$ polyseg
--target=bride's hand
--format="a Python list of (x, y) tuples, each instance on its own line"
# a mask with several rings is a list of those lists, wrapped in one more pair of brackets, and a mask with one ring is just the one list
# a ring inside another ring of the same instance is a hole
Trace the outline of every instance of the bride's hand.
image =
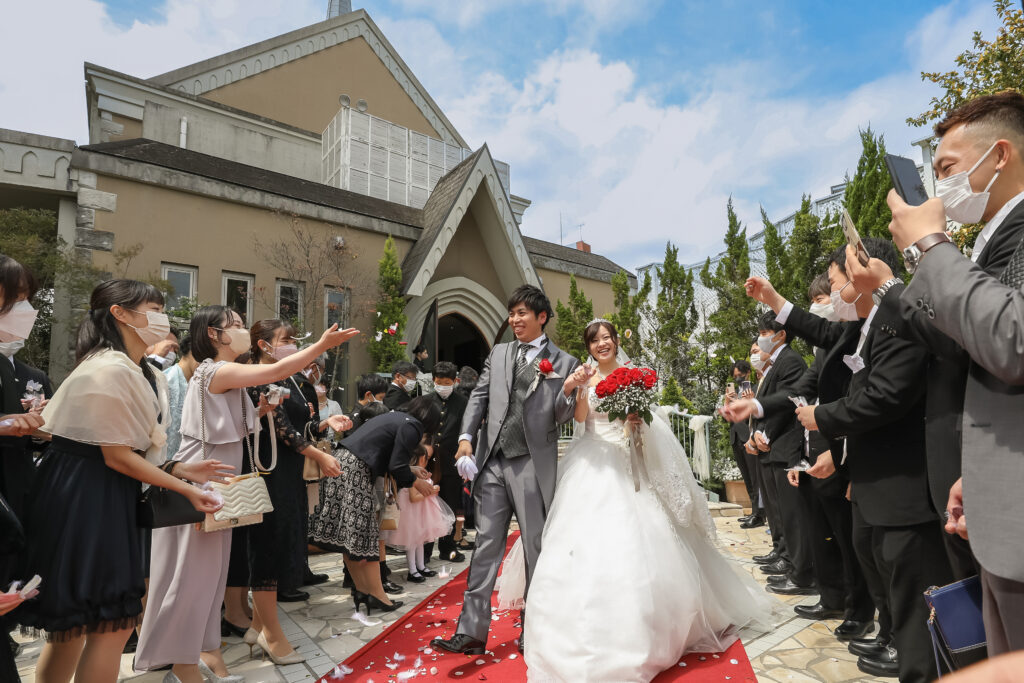
[(583, 364), (576, 368), (577, 369), (566, 378), (563, 389), (567, 395), (572, 391), (584, 385), (597, 372), (594, 368), (587, 364)]
[(643, 422), (642, 418), (638, 414), (632, 413), (626, 417), (626, 423), (635, 429), (640, 427)]

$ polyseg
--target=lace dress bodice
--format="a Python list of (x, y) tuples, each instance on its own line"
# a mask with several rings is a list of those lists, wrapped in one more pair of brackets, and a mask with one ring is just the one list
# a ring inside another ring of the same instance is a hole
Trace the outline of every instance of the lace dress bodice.
[(596, 412), (595, 406), (599, 401), (595, 387), (591, 386), (587, 391), (588, 403), (590, 408), (584, 423), (585, 425), (584, 438), (592, 438), (608, 442), (626, 448), (625, 440), (624, 425), (620, 420), (609, 421), (607, 413)]

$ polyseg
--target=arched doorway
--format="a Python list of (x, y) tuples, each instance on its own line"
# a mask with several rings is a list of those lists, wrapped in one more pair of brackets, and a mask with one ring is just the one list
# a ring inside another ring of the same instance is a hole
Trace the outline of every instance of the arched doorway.
[(439, 318), (437, 332), (437, 351), (436, 360), (453, 362), (459, 367), (467, 365), (481, 372), (490, 348), (486, 340), (477, 327), (463, 316), (457, 313), (450, 313)]

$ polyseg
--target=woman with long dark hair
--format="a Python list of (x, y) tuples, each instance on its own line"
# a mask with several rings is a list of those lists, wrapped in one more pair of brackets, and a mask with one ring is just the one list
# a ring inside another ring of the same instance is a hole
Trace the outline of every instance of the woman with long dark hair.
[(356, 606), (392, 611), (403, 603), (391, 601), (383, 589), (379, 567), (380, 511), (381, 506), (374, 492), (374, 479), (387, 475), (392, 476), (398, 487), (414, 487), (426, 497), (433, 493), (433, 484), (426, 469), (409, 465), (412, 454), (419, 446), (429, 449), (440, 422), (440, 408), (428, 395), (411, 400), (399, 411), (383, 414), (366, 422), (354, 433), (342, 441), (335, 454), (346, 476), (326, 481), (322, 484), (320, 505), (312, 521), (310, 535), (313, 543), (322, 548), (344, 554), (344, 562), (354, 582), (352, 593)]
[[(205, 532), (190, 525), (154, 530), (149, 601), (136, 656), (136, 668), (149, 670), (174, 665), (164, 680), (170, 683), (202, 683), (206, 677), (226, 683), (243, 680), (240, 676), (229, 676), (221, 654), (221, 606), (225, 591), (231, 543), (231, 530)], [(239, 314), (226, 306), (207, 306), (198, 311), (189, 325), (193, 357), (200, 362), (188, 387), (181, 418), (181, 444), (176, 457), (186, 464), (216, 456), (240, 472), (243, 458), (243, 443), (258, 426), (257, 411), (244, 388), (283, 380), (302, 369), (318, 355), (358, 334), (357, 330), (338, 330), (336, 325), (327, 330), (318, 342), (274, 365), (241, 364), (234, 361), (249, 350), (250, 337)]]
[(181, 478), (197, 482), (222, 478), (229, 470), (216, 460), (173, 468), (164, 462), (167, 410), (166, 380), (144, 361), (145, 348), (167, 335), (167, 318), (163, 311), (164, 298), (155, 287), (138, 281), (120, 279), (101, 283), (92, 293), (89, 310), (78, 331), (76, 367), (43, 411), (44, 431), (53, 437), (42, 462), (26, 518), (29, 543), (25, 566), (28, 575), (39, 574), (43, 580), (39, 597), (25, 606), (19, 620), (26, 626), (47, 631), (47, 642), (37, 664), (36, 679), (44, 683), (79, 681), (115, 682), (122, 648), (142, 614), (143, 566), (136, 512), (141, 481), (183, 494), (198, 511), (213, 512), (221, 506), (211, 496)]
[[(303, 581), (306, 564), (306, 525), (308, 506), (303, 471), (305, 459), (309, 457), (317, 462), (325, 476), (334, 477), (342, 473), (339, 464), (330, 454), (320, 450), (311, 442), (329, 429), (344, 431), (353, 425), (348, 417), (340, 415), (321, 420), (315, 410), (316, 396), (313, 384), (300, 372), (274, 384), (250, 387), (249, 394), (255, 400), (265, 394), (286, 395), (274, 406), (272, 431), (268, 415), (260, 435), (260, 453), (271, 453), (272, 440), (276, 440), (277, 464), (265, 477), (274, 511), (264, 515), (263, 523), (248, 529), (249, 586), (252, 592), (254, 611), (252, 630), (257, 631), (257, 643), (277, 664), (290, 664), (304, 661), (305, 657), (294, 650), (282, 630), (277, 614), (277, 598), (288, 591), (297, 592)], [(277, 319), (257, 321), (250, 329), (250, 362), (265, 366), (278, 364), (298, 353), (294, 329), (290, 323)], [(265, 458), (261, 466), (269, 466)]]

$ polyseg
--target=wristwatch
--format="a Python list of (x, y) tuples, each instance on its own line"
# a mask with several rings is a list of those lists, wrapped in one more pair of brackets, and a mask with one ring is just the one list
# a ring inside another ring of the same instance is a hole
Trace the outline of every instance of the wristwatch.
[(921, 258), (923, 254), (936, 245), (945, 242), (953, 242), (945, 232), (940, 232), (927, 235), (903, 250), (904, 261), (906, 270), (913, 275), (920, 263)]
[(872, 297), (873, 301), (876, 306), (880, 305), (882, 299), (891, 287), (898, 283), (902, 283), (902, 280), (894, 277), (885, 282), (872, 293)]

